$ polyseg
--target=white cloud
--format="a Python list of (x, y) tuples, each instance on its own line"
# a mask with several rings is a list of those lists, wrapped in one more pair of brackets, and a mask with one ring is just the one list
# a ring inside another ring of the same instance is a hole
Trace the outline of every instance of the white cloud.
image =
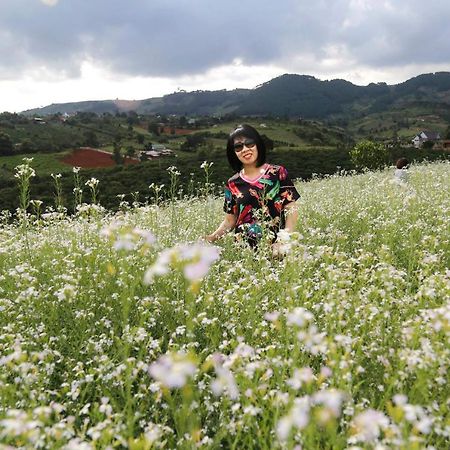
[(418, 74), (450, 69), (450, 29), (446, 21), (450, 14), (450, 2), (428, 0), (426, 9), (420, 0), (282, 0), (270, 2), (232, 0), (212, 3), (208, 0), (178, 0), (171, 2), (164, 0), (67, 0), (1, 0), (0, 5), (0, 107), (18, 110), (51, 103), (96, 98), (146, 98), (170, 93), (179, 87), (186, 90), (252, 87), (283, 73), (308, 74), (321, 79), (344, 78), (357, 84), (384, 81), (390, 83), (400, 82)]
[[(173, 77), (132, 77), (124, 75), (118, 75), (98, 67), (90, 62), (85, 61), (82, 65), (80, 78), (67, 79), (57, 76), (25, 77), (12, 81), (4, 82), (2, 89), (5, 93), (0, 100), (0, 111), (17, 112), (54, 103), (62, 103), (87, 100), (97, 100), (116, 99), (137, 100), (165, 95), (181, 89), (186, 91), (201, 90), (213, 90), (243, 88), (253, 88), (260, 84), (286, 72), (281, 68), (270, 66), (245, 66), (238, 62), (234, 64), (214, 68), (202, 74)], [(38, 73), (42, 74), (46, 72), (42, 70)]]
[(48, 6), (55, 6), (58, 2), (60, 0), (41, 0), (42, 3)]

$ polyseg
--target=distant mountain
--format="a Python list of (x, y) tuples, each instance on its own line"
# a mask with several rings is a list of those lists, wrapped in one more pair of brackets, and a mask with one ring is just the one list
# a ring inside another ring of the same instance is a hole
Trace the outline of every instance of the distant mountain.
[(79, 111), (101, 113), (115, 113), (133, 110), (141, 114), (149, 113), (187, 115), (223, 115), (231, 112), (240, 115), (266, 115), (291, 117), (298, 116), (308, 119), (323, 119), (349, 116), (354, 117), (389, 110), (409, 107), (430, 112), (441, 113), (450, 119), (450, 71), (420, 75), (400, 84), (372, 83), (367, 86), (357, 86), (345, 80), (338, 79), (327, 81), (322, 81), (312, 76), (291, 74), (286, 74), (271, 80), (253, 89), (245, 89), (210, 91), (178, 92), (161, 97), (130, 101), (124, 100), (90, 101), (56, 104), (22, 112), (28, 115), (45, 115), (57, 113), (73, 113)]

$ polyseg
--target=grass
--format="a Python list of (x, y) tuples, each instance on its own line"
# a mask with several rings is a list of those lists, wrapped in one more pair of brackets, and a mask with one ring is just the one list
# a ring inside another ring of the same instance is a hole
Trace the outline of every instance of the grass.
[(124, 205), (115, 215), (96, 205), (83, 204), (72, 218), (56, 212), (18, 217), (13, 224), (5, 216), (0, 227), (0, 439), (4, 445), (25, 448), (281, 448), (335, 449), (358, 448), (446, 448), (449, 436), (448, 374), (449, 356), (449, 196), (448, 163), (412, 166), (408, 185), (393, 184), (391, 171), (351, 176), (334, 176), (298, 184), (300, 216), (297, 231), (286, 244), (286, 255), (282, 260), (271, 258), (270, 248), (262, 244), (257, 252), (236, 243), (230, 234), (215, 247), (198, 243), (199, 237), (214, 229), (223, 217), (221, 197), (174, 198), (168, 204)]
[(71, 152), (66, 150), (65, 152), (49, 153), (38, 153), (27, 155), (1, 156), (0, 161), (0, 167), (9, 171), (9, 172), (13, 172), (15, 167), (23, 163), (23, 158), (26, 157), (33, 158), (33, 166), (39, 175), (48, 175), (52, 173), (57, 173), (72, 172), (72, 166), (62, 163), (61, 159)]

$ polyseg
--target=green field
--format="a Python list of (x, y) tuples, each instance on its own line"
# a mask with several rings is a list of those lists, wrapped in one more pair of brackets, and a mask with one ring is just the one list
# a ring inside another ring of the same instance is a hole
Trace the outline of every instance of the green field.
[(6, 156), (0, 157), (0, 167), (10, 172), (14, 172), (15, 167), (23, 163), (23, 157), (33, 158), (32, 165), (39, 175), (48, 175), (52, 173), (57, 173), (72, 172), (72, 166), (62, 163), (61, 159), (70, 152), (66, 151), (62, 152), (43, 154), (38, 154)]
[(255, 252), (226, 235), (215, 248), (198, 240), (214, 229), (222, 219), (222, 198), (201, 196), (144, 205), (123, 205), (117, 213), (107, 212), (97, 205), (82, 204), (75, 216), (53, 213), (0, 220), (0, 441), (5, 448), (94, 449), (127, 448), (137, 450), (156, 448), (257, 449), (445, 449), (449, 442), (450, 282), (449, 163), (412, 165), (407, 185), (394, 183), (392, 171), (328, 177), (298, 184), (300, 216), (296, 231), (285, 242), (285, 258), (274, 258), (267, 243)]

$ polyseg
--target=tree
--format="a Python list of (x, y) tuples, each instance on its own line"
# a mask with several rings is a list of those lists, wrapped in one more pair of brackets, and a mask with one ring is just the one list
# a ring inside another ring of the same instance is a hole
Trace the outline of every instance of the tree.
[(150, 122), (148, 125), (148, 131), (156, 136), (159, 136), (160, 134), (160, 129), (158, 124), (154, 122)]
[(381, 169), (389, 162), (389, 151), (383, 144), (374, 142), (369, 140), (364, 140), (357, 143), (350, 152), (350, 157), (352, 162), (357, 169), (362, 169), (366, 168), (371, 169)]
[(85, 146), (97, 148), (99, 146), (99, 142), (97, 136), (95, 132), (91, 130), (89, 130), (84, 133), (84, 142)]
[(205, 140), (204, 136), (198, 133), (197, 134), (187, 135), (185, 139), (185, 142), (180, 146), (180, 150), (185, 151), (193, 151), (203, 144), (204, 144)]
[(120, 144), (119, 140), (118, 142), (117, 140), (115, 143), (114, 141), (113, 153), (112, 157), (116, 164), (122, 164), (123, 162), (123, 157), (121, 153)]
[(26, 138), (22, 141), (20, 148), (20, 152), (25, 154), (32, 153), (36, 152), (36, 149), (31, 140), (32, 139)]
[(11, 155), (14, 153), (13, 149), (13, 145), (12, 141), (10, 137), (7, 133), (3, 132), (0, 132), (0, 156), (6, 156)]
[(130, 126), (139, 124), (139, 118), (138, 114), (134, 111), (129, 111), (128, 113), (127, 122)]
[(131, 145), (127, 147), (126, 152), (126, 156), (130, 158), (133, 158), (135, 155), (135, 148)]
[(445, 139), (450, 139), (450, 125), (448, 125), (448, 126), (445, 133)]

